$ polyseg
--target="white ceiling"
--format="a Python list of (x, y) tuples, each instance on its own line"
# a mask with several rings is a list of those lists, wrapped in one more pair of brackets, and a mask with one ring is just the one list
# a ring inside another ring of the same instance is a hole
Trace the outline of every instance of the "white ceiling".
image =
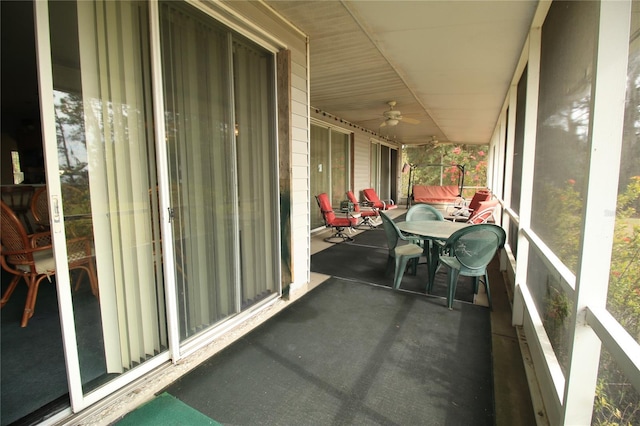
[[(430, 1), (370, 1), (358, 0), (293, 1), (265, 0), (266, 3), (308, 35), (310, 44), (311, 106), (405, 144), (425, 143), (434, 136), (441, 142), (476, 144), (488, 143), (496, 123), (539, 1), (514, 0), (484, 1)], [(395, 127), (379, 126), (384, 120), (383, 113), (393, 99), (403, 116), (419, 120), (419, 124), (400, 123)]]

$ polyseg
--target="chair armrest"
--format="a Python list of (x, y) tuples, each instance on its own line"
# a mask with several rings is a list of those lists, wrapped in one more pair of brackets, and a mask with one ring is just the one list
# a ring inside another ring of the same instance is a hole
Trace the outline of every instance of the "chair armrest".
[(460, 197), (455, 200), (453, 205), (447, 207), (446, 211), (446, 215), (451, 216), (458, 216), (462, 215), (469, 216), (470, 214), (470, 210), (468, 207), (468, 201), (461, 197)]
[(67, 240), (67, 250), (69, 254), (74, 253), (76, 257), (80, 256), (82, 258), (81, 253), (83, 253), (85, 257), (89, 257), (93, 256), (92, 245), (91, 240), (87, 237), (78, 237)]
[(463, 217), (467, 218), (471, 216), (473, 210), (466, 207), (456, 207), (458, 208), (454, 208), (454, 210), (449, 213), (450, 216)]
[(45, 232), (40, 232), (28, 235), (28, 237), (32, 248), (51, 248), (52, 244), (52, 237), (50, 231), (43, 231)]
[[(3, 258), (8, 257), (14, 257), (9, 261), (13, 264), (32, 264), (31, 255), (38, 252), (51, 250), (53, 245), (49, 244), (50, 245), (46, 245), (16, 250), (7, 250), (3, 248), (1, 254)], [(24, 258), (22, 260), (15, 259), (15, 256), (20, 256)]]

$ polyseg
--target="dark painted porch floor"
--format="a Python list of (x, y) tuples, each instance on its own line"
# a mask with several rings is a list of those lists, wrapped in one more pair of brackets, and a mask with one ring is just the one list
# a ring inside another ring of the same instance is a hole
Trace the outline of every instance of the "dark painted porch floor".
[[(268, 398), (257, 405), (248, 403), (244, 406), (242, 399), (235, 398), (224, 392), (217, 394), (213, 389), (212, 381), (228, 380), (222, 387), (229, 385), (228, 371), (237, 368), (239, 357), (254, 357), (254, 362), (275, 362), (280, 365), (294, 365), (290, 360), (283, 360), (283, 355), (272, 351), (267, 351), (264, 347), (275, 344), (277, 348), (279, 343), (271, 341), (280, 333), (271, 334), (267, 333), (268, 338), (258, 337), (253, 333), (240, 339), (239, 343), (232, 344), (229, 349), (208, 359), (185, 376), (175, 381), (166, 388), (174, 395), (187, 404), (198, 409), (223, 424), (230, 421), (234, 424), (288, 424), (283, 416), (303, 422), (298, 424), (338, 424), (370, 424), (374, 423), (385, 424), (415, 424), (416, 416), (424, 415), (423, 407), (416, 408), (420, 402), (419, 398), (402, 406), (406, 412), (395, 421), (390, 421), (386, 418), (376, 418), (368, 405), (367, 410), (361, 411), (366, 401), (358, 399), (357, 395), (348, 393), (344, 394), (331, 385), (330, 395), (334, 403), (329, 402), (314, 405), (326, 411), (321, 413), (315, 411), (313, 417), (307, 417), (290, 412), (296, 410), (295, 406), (281, 408), (286, 411), (274, 415), (275, 409)], [(476, 339), (480, 336), (466, 336), (465, 343), (469, 345), (468, 351), (480, 350), (485, 355), (478, 355), (478, 363), (460, 365), (459, 376), (464, 377), (477, 371), (490, 370), (489, 379), (491, 383), (493, 410), (490, 422), (497, 425), (533, 425), (537, 423), (527, 383), (527, 379), (520, 351), (520, 345), (515, 330), (511, 325), (511, 312), (508, 293), (496, 259), (489, 270), (493, 302), (493, 310), (478, 306), (473, 307), (471, 303), (458, 301), (457, 310), (462, 311), (473, 310), (488, 313), (489, 319), (486, 335), (478, 329), (478, 334), (484, 339), (490, 339), (490, 343)], [(460, 312), (447, 312), (443, 299), (427, 297), (413, 293), (416, 289), (408, 288), (408, 290), (394, 293), (402, 299), (428, 300), (429, 310), (420, 314), (431, 319), (448, 314), (453, 322)], [(313, 375), (315, 385), (306, 385), (293, 382), (300, 388), (289, 397), (297, 397), (299, 392), (308, 392), (310, 396), (318, 397), (313, 389), (317, 383), (333, 383), (332, 380), (347, 381), (346, 377), (353, 372), (348, 368), (335, 378), (335, 369), (317, 370), (329, 372), (327, 378), (318, 373)], [(482, 412), (478, 408), (461, 406), (456, 409), (469, 412), (458, 412), (454, 418), (450, 413), (442, 419), (442, 423), (426, 421), (420, 424), (486, 424), (487, 418), (477, 418), (475, 422), (469, 422), (464, 419)], [(332, 246), (323, 242), (324, 235), (312, 236), (312, 254)], [(269, 380), (259, 383), (253, 378), (249, 380), (252, 388), (258, 387), (268, 394), (272, 385)], [(292, 321), (291, 312), (303, 307), (296, 302), (279, 315), (287, 318), (284, 323)], [(443, 399), (450, 398), (450, 404), (455, 398), (456, 390), (462, 388), (463, 384), (452, 384), (449, 389), (452, 393)], [(428, 331), (429, 327), (414, 331), (418, 334), (409, 339), (416, 341)], [(422, 406), (442, 402), (435, 396), (425, 396), (434, 400), (423, 401)], [(326, 277), (312, 272), (312, 281), (322, 282)], [(221, 405), (240, 404), (227, 411), (214, 408)], [(385, 383), (392, 384), (397, 382), (398, 377), (384, 376)], [(238, 415), (237, 410), (257, 410), (262, 412)], [(336, 417), (326, 413), (335, 408), (342, 417)], [(272, 320), (267, 320), (262, 327), (274, 327)], [(473, 391), (469, 395), (469, 389), (464, 389), (467, 398), (473, 398)], [(287, 394), (287, 387), (283, 386), (278, 394)], [(427, 359), (413, 361), (424, 366)], [(215, 415), (228, 416), (226, 422)], [(485, 304), (481, 296), (475, 303)], [(298, 370), (297, 377), (302, 367), (298, 366), (290, 370)], [(333, 315), (348, 309), (344, 306)], [(310, 294), (305, 297), (304, 302), (315, 295)], [(331, 336), (325, 336), (327, 343), (332, 340)], [(456, 334), (455, 327), (447, 333)], [(544, 423), (544, 417), (539, 417), (540, 423)], [(257, 350), (257, 359), (252, 353)], [(404, 212), (396, 211), (396, 216)], [(317, 336), (308, 341), (316, 341)], [(219, 365), (227, 367), (215, 369)], [(372, 386), (376, 380), (370, 379)], [(410, 277), (408, 286), (412, 286)], [(451, 338), (460, 339), (460, 335)], [(237, 423), (243, 418), (245, 422)], [(429, 376), (422, 378), (428, 381)], [(328, 359), (328, 353), (323, 358)], [(267, 358), (265, 354), (272, 354)], [(242, 386), (237, 391), (241, 392)], [(419, 385), (416, 389), (420, 391)]]

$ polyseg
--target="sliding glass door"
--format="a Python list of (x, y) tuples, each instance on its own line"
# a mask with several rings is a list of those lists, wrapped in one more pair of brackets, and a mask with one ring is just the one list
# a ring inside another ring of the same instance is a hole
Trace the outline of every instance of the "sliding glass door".
[(380, 189), (379, 185), (380, 175), (380, 143), (372, 142), (370, 146), (370, 186), (378, 192), (380, 196), (383, 196), (379, 193)]
[(234, 33), (232, 43), (235, 123), (234, 130), (236, 179), (235, 186), (236, 190), (238, 225), (236, 231), (239, 244), (239, 255), (240, 275), (236, 277), (240, 283), (240, 308), (244, 309), (279, 291), (279, 217), (278, 177), (275, 120), (275, 70), (274, 55)]
[(317, 228), (324, 225), (324, 220), (317, 204), (316, 196), (321, 193), (327, 193), (334, 207), (338, 207), (341, 201), (346, 199), (346, 191), (350, 190), (351, 152), (350, 134), (335, 129), (312, 124), (311, 129), (310, 151), (311, 173), (310, 180), (311, 194), (310, 198), (311, 218), (311, 229)]
[(346, 191), (350, 190), (350, 145), (350, 135), (332, 129), (330, 133), (331, 141), (331, 195), (332, 205), (339, 206), (341, 201), (346, 199)]
[(397, 193), (397, 186), (396, 182), (397, 170), (397, 151), (385, 145), (372, 141), (370, 155), (370, 184), (378, 193), (381, 199), (394, 199)]
[(162, 2), (160, 12), (166, 127), (176, 267), (176, 283), (181, 340), (185, 340), (212, 325), (278, 292), (278, 259), (277, 180), (274, 106), (274, 55), (216, 22), (204, 13), (190, 6), (171, 2)]
[(75, 348), (67, 347), (68, 364), (73, 379), (74, 360), (77, 355), (82, 392), (86, 393), (163, 352), (168, 348), (164, 285), (159, 228), (160, 216), (155, 194), (158, 185), (157, 176), (151, 79), (148, 5), (144, 2), (50, 2), (48, 7), (51, 50), (52, 98), (53, 111), (43, 110), (43, 117), (54, 119), (46, 131), (56, 131), (45, 135), (48, 193), (56, 252), (60, 252), (66, 240), (66, 260), (72, 262), (77, 255), (73, 248), (75, 241), (82, 240), (87, 244), (95, 267), (84, 274), (71, 276), (73, 288), (64, 285), (64, 269), (58, 256), (58, 292), (63, 307), (67, 296), (71, 296), (75, 334), (70, 339), (67, 327), (65, 331), (67, 345), (75, 343)]
[(310, 188), (311, 192), (310, 196), (311, 220), (311, 229), (319, 228), (324, 225), (324, 220), (317, 203), (316, 196), (321, 193), (329, 193), (331, 188), (330, 143), (329, 131), (326, 127), (322, 127), (312, 124), (310, 134)]
[(383, 199), (392, 199), (391, 194), (391, 150), (388, 146), (380, 145), (380, 177), (379, 196)]
[[(170, 359), (180, 356), (180, 344), (232, 316), (278, 296), (280, 271), (274, 51), (267, 50), (220, 24), (203, 12), (183, 2), (107, 1), (36, 2), (38, 53), (48, 199), (56, 269), (54, 278), (60, 303), (71, 407), (77, 411), (97, 401)], [(86, 248), (82, 255), (91, 259), (92, 268), (70, 274), (66, 264), (77, 260), (76, 240), (81, 240)]]

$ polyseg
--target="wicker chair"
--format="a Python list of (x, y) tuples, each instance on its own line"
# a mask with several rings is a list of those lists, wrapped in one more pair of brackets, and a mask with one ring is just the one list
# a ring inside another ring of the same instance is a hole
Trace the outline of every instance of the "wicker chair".
[(30, 203), (30, 208), (38, 231), (44, 231), (49, 229), (50, 225), (48, 202), (48, 195), (46, 187), (41, 187), (34, 192)]
[[(4, 307), (9, 300), (19, 281), (23, 278), (28, 287), (27, 295), (21, 323), (21, 327), (26, 327), (30, 318), (33, 317), (39, 285), (45, 279), (49, 280), (56, 272), (50, 232), (40, 232), (29, 235), (13, 210), (5, 203), (1, 201), (1, 238), (2, 250), (0, 254), (0, 263), (3, 269), (13, 275), (13, 279), (4, 293), (0, 302), (0, 307)], [(91, 243), (88, 238), (75, 238), (67, 241), (67, 255), (69, 262), (69, 270), (80, 269), (88, 274), (93, 294), (98, 298), (98, 287)], [(79, 276), (76, 289), (81, 282)]]

